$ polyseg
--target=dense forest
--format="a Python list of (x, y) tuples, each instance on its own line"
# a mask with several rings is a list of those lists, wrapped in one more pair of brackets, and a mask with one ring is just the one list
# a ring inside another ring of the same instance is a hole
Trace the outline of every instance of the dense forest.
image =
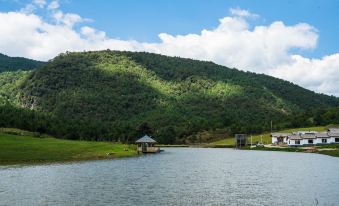
[(0, 53), (0, 72), (7, 71), (27, 70), (30, 70), (41, 66), (47, 63), (39, 61), (38, 61), (20, 57), (10, 57)]
[(339, 102), (338, 98), (312, 92), (289, 82), (265, 75), (235, 70), (209, 62), (160, 55), (141, 52), (121, 52), (107, 51), (71, 53), (61, 54), (41, 67), (31, 71), (0, 72), (0, 127), (14, 127), (51, 134), (61, 138), (76, 139), (121, 141), (130, 142), (146, 133), (152, 135), (161, 143), (186, 143), (195, 139), (188, 138), (199, 132), (206, 131), (222, 130), (229, 135), (240, 132), (249, 133), (259, 133), (270, 129), (270, 122), (274, 121), (274, 129), (279, 129), (296, 125), (312, 125), (338, 122)]

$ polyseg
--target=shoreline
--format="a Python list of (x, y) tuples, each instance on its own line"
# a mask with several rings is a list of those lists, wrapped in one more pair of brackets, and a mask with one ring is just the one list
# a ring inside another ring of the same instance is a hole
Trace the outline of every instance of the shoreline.
[[(92, 157), (75, 159), (59, 160), (41, 160), (21, 161), (23, 160), (15, 161), (0, 161), (0, 168), (13, 167), (37, 166), (41, 165), (58, 164), (67, 164), (87, 162), (91, 161), (110, 160), (115, 160), (127, 158), (133, 158), (138, 157), (143, 155), (137, 154), (136, 152), (132, 155), (124, 155), (112, 156), (106, 155), (108, 156)], [(339, 157), (339, 150), (331, 148), (319, 148), (315, 151), (310, 151), (307, 149), (299, 147), (282, 148), (262, 147), (248, 148), (250, 147), (245, 147), (238, 150), (240, 150), (262, 151), (283, 152), (309, 153), (325, 155), (335, 157)], [(161, 147), (174, 148), (197, 148), (197, 145), (192, 146), (188, 145), (167, 145)], [(235, 147), (231, 145), (219, 145), (215, 147), (211, 147), (204, 145), (199, 148), (214, 148), (218, 149), (225, 148), (230, 149)], [(339, 149), (339, 144), (338, 147)]]
[(24, 162), (8, 162), (10, 163), (2, 162), (0, 160), (0, 169), (3, 167), (17, 167), (34, 166), (47, 165), (54, 164), (52, 165), (64, 164), (81, 163), (93, 161), (97, 161), (114, 160), (118, 160), (128, 158), (133, 158), (141, 156), (140, 154), (137, 154), (132, 156), (128, 156), (108, 157), (97, 158), (77, 159), (66, 160), (46, 161), (41, 161), (37, 160)]
[[(263, 151), (269, 151), (288, 152), (308, 153), (321, 154), (335, 157), (339, 157), (339, 144), (333, 144), (329, 145), (311, 147), (284, 147), (286, 148), (278, 147), (254, 147), (246, 146), (242, 148), (240, 148), (240, 150), (244, 150)], [(234, 145), (209, 145), (211, 146), (206, 146), (206, 148), (234, 148)]]

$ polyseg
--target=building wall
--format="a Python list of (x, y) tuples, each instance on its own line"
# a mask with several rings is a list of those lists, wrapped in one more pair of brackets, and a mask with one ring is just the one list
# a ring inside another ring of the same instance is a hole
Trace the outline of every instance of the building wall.
[(287, 144), (288, 140), (288, 138), (286, 137), (284, 137), (283, 142)]
[[(310, 145), (312, 144), (308, 142), (308, 139), (303, 139), (299, 140), (300, 142), (300, 144), (296, 144), (296, 140), (288, 140), (287, 142), (289, 146), (299, 146), (306, 145)], [(313, 144), (315, 144), (315, 140), (317, 139), (313, 139)]]
[[(278, 138), (276, 137), (272, 137), (272, 144), (277, 143), (278, 143)], [(284, 143), (288, 143), (287, 137), (284, 137), (283, 140)]]
[(278, 141), (276, 137), (272, 137), (272, 144), (279, 142)]
[[(315, 144), (328, 144), (332, 142), (331, 138), (317, 138), (315, 142), (317, 143)], [(322, 142), (322, 139), (327, 139), (327, 142), (325, 143)]]
[[(330, 137), (332, 138), (319, 138), (313, 139), (313, 145), (330, 144), (335, 143), (339, 143), (339, 142), (335, 142), (335, 137)], [(300, 140), (300, 146), (305, 145), (310, 145), (312, 144), (308, 143), (308, 139), (304, 139)], [(287, 142), (289, 146), (299, 146), (295, 144), (295, 140), (288, 140), (288, 142)], [(322, 139), (327, 139), (327, 142), (326, 143), (322, 143)]]
[(332, 137), (330, 138), (331, 140), (330, 139), (331, 143), (339, 143), (339, 142), (335, 142), (335, 139), (338, 138), (339, 138), (339, 137)]
[[(302, 139), (301, 141), (301, 145), (310, 145), (315, 144), (316, 140), (317, 139)], [(314, 143), (309, 143), (309, 140), (312, 140), (313, 142)]]
[[(289, 146), (296, 146), (296, 144), (295, 144), (295, 140), (289, 140), (288, 144)], [(300, 143), (301, 143), (301, 142)], [(301, 144), (300, 144), (301, 145)]]

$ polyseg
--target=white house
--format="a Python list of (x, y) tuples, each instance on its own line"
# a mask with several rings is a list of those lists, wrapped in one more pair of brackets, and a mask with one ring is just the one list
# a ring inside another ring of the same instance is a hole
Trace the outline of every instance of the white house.
[(286, 143), (290, 146), (302, 145), (301, 144), (302, 139), (300, 135), (301, 134), (292, 134), (288, 136), (288, 143)]
[(272, 144), (286, 144), (289, 146), (309, 146), (314, 145), (331, 144), (335, 144), (335, 143), (339, 144), (339, 128), (331, 128), (327, 130), (327, 132), (305, 131), (301, 131), (290, 133), (273, 133), (271, 134), (272, 138)]
[(284, 143), (287, 144), (287, 140), (289, 134), (290, 136), (290, 133), (273, 133), (271, 134), (272, 140), (272, 144), (280, 144)]

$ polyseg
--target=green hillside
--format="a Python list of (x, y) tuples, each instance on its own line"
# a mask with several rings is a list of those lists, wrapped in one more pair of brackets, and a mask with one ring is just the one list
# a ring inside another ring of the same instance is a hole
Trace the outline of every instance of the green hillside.
[(32, 69), (37, 68), (45, 64), (45, 62), (38, 61), (20, 57), (10, 57), (0, 53), (0, 72), (7, 71), (27, 70), (31, 70)]
[(339, 105), (338, 98), (315, 93), (288, 82), (265, 75), (239, 71), (222, 66), (213, 63), (147, 53), (102, 51), (98, 52), (69, 53), (60, 55), (41, 68), (27, 72), (4, 73), (0, 75), (0, 85), (7, 85), (0, 89), (2, 104), (0, 108), (0, 126), (7, 127), (15, 127), (34, 131), (45, 132), (60, 137), (72, 139), (110, 140), (132, 141), (145, 132), (155, 136), (162, 143), (185, 142), (187, 137), (203, 131), (211, 131), (222, 128), (228, 135), (235, 132), (258, 133), (269, 130), (271, 119), (275, 122), (275, 129), (288, 127), (295, 114), (301, 114), (306, 111), (322, 108), (326, 108)]

